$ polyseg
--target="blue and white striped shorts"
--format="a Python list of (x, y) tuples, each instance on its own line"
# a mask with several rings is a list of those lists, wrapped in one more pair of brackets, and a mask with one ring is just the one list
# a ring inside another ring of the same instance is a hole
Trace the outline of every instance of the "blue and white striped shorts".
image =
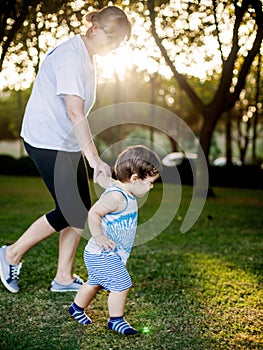
[(125, 266), (119, 257), (116, 255), (104, 253), (98, 254), (92, 254), (84, 250), (84, 261), (86, 265), (88, 272), (88, 285), (100, 285), (106, 290), (110, 291), (121, 292), (125, 290), (131, 288), (132, 284), (131, 278)]

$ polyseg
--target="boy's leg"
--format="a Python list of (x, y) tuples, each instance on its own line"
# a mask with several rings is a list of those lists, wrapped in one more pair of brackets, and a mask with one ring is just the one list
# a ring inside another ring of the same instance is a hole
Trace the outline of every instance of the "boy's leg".
[(90, 285), (87, 283), (85, 283), (85, 284), (81, 286), (78, 292), (75, 297), (74, 302), (79, 306), (83, 308), (85, 308), (90, 304), (92, 300), (95, 296), (98, 291), (101, 290), (102, 287), (99, 285)]
[(108, 300), (108, 305), (110, 318), (108, 322), (108, 328), (118, 332), (122, 334), (129, 335), (133, 335), (137, 333), (137, 331), (123, 318), (126, 304), (127, 297), (130, 289), (128, 289), (121, 292), (110, 292)]
[(96, 294), (101, 288), (101, 286), (97, 285), (96, 286), (92, 286), (87, 283), (85, 283), (85, 284), (81, 286), (74, 300), (74, 301), (69, 308), (69, 312), (75, 319), (75, 320), (81, 324), (86, 325), (92, 323), (91, 319), (87, 316), (84, 310), (90, 303)]
[(128, 295), (130, 289), (128, 289), (121, 292), (110, 292), (108, 299), (108, 305), (109, 313), (110, 317), (116, 317), (123, 316), (124, 314), (126, 303)]

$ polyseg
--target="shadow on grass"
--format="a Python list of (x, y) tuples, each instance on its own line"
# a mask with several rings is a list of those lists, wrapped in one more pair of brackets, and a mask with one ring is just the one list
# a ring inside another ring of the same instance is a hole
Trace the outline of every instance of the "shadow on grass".
[[(170, 349), (262, 349), (263, 345), (262, 327), (263, 323), (262, 296), (262, 253), (263, 243), (261, 230), (262, 224), (262, 214), (263, 194), (255, 196), (255, 192), (246, 192), (231, 190), (231, 200), (220, 197), (216, 199), (209, 199), (201, 218), (191, 231), (183, 235), (177, 232), (179, 224), (177, 218), (162, 235), (147, 245), (137, 248), (132, 261), (140, 259), (133, 267), (136, 280), (140, 289), (139, 298), (143, 298), (148, 317), (152, 314), (151, 308), (155, 310), (156, 317), (160, 325), (159, 334), (166, 332), (163, 343), (169, 343), (169, 338), (176, 341), (176, 346)], [(141, 271), (136, 270), (136, 265), (143, 266)], [(228, 193), (221, 189), (221, 195)]]
[[(146, 244), (135, 247), (128, 262), (128, 268), (134, 284), (129, 296), (125, 318), (136, 328), (148, 332), (132, 338), (122, 336), (107, 330), (107, 296), (105, 292), (101, 292), (87, 311), (95, 323), (90, 327), (81, 327), (68, 314), (67, 309), (74, 297), (74, 293), (62, 294), (50, 293), (47, 289), (54, 275), (57, 257), (57, 235), (45, 240), (25, 255), (25, 261), (19, 283), (22, 292), (13, 295), (0, 286), (0, 348), (4, 350), (62, 349), (68, 350), (105, 349), (154, 350), (158, 349), (185, 350), (214, 350), (259, 349), (263, 348), (262, 328), (262, 216), (263, 196), (262, 192), (218, 189), (216, 198), (208, 200), (201, 216), (192, 229), (186, 234), (179, 234), (180, 223), (189, 202), (191, 189), (185, 188), (183, 202), (174, 220), (165, 231), (156, 238)], [(33, 216), (40, 215), (45, 209), (50, 207), (50, 200), (37, 179), (6, 180), (5, 187), (1, 187), (0, 210), (0, 234), (1, 244), (10, 243), (15, 240), (31, 221)], [(82, 256), (86, 240), (82, 239), (75, 261), (75, 270), (81, 277), (86, 278), (86, 272)], [(146, 208), (145, 216), (150, 217), (153, 209)], [(155, 195), (160, 196), (156, 185)]]

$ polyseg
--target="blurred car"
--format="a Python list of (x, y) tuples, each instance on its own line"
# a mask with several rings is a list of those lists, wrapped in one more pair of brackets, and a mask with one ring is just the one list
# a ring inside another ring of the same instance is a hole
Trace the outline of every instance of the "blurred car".
[[(213, 165), (216, 166), (226, 166), (227, 162), (227, 158), (225, 157), (220, 157), (218, 158), (213, 161)], [(235, 157), (232, 157), (231, 162), (232, 160), (232, 164), (238, 166), (242, 166), (242, 163), (239, 158)]]
[(162, 159), (162, 163), (164, 166), (171, 167), (177, 166), (181, 165), (184, 160), (187, 160), (192, 161), (197, 159), (197, 154), (193, 153), (174, 152), (168, 154)]

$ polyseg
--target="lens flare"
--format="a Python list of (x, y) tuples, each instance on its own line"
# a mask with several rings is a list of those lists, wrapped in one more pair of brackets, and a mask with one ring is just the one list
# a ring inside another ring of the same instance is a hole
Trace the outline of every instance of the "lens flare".
[(145, 326), (145, 328), (144, 326), (141, 332), (144, 334), (149, 334), (151, 332), (149, 327)]
[[(153, 239), (163, 232), (172, 222), (176, 218), (180, 225), (179, 232), (184, 233), (191, 229), (199, 217), (205, 204), (208, 191), (209, 180), (206, 159), (199, 142), (196, 136), (186, 123), (175, 114), (161, 107), (146, 103), (130, 102), (116, 104), (96, 110), (89, 115), (89, 123), (94, 137), (107, 130), (115, 127), (119, 128), (126, 125), (136, 125), (142, 127), (151, 127), (166, 137), (175, 141), (184, 154), (187, 154), (187, 145), (190, 144), (194, 147), (194, 153), (196, 158), (196, 165), (191, 162), (189, 162), (193, 183), (191, 199), (187, 211), (185, 215), (179, 214), (178, 210), (180, 206), (182, 195), (182, 184), (180, 174), (176, 166), (171, 167), (162, 173), (162, 194), (158, 208), (149, 219), (139, 224), (134, 242), (134, 246), (141, 245)], [(167, 155), (167, 151), (161, 148), (158, 143), (144, 138), (136, 138), (131, 136), (124, 139), (113, 138), (115, 141), (108, 145), (101, 155), (102, 160), (105, 154), (105, 159), (110, 165), (110, 161), (117, 158), (117, 156), (124, 147), (137, 144), (145, 144), (163, 157)], [(63, 178), (64, 162), (64, 152), (60, 151), (57, 157), (54, 177), (56, 196), (61, 210), (63, 214), (70, 226), (75, 227), (75, 217), (72, 212), (72, 207), (64, 200), (65, 184), (61, 183), (61, 178)], [(74, 205), (85, 218), (87, 214), (87, 209), (82, 200), (77, 187), (71, 190), (77, 195), (74, 199)], [(73, 128), (65, 141), (65, 146), (75, 134)], [(74, 166), (77, 171), (79, 158)], [(64, 150), (64, 145), (62, 145), (60, 150)], [(67, 185), (72, 187), (72, 183)], [(79, 155), (80, 159), (80, 153), (75, 152)], [(91, 236), (87, 235), (87, 239)]]

